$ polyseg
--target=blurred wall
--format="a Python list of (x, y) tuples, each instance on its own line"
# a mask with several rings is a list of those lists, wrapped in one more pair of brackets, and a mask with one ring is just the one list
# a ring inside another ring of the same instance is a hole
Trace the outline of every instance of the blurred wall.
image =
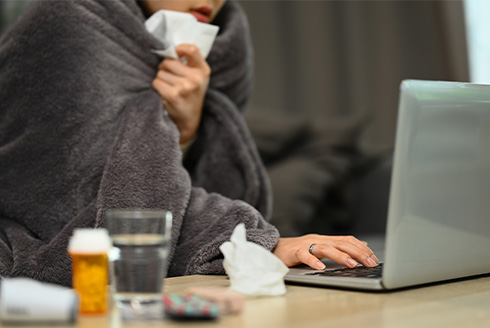
[(0, 0), (0, 37), (12, 26), (14, 25), (18, 18), (24, 10), (29, 4), (33, 0)]
[(249, 114), (297, 115), (312, 118), (317, 121), (347, 116), (357, 111), (368, 111), (370, 118), (361, 141), (364, 151), (375, 152), (392, 147), (394, 137), (399, 84), (404, 79), (420, 79), (468, 81), (468, 73), (463, 8), (461, 0), (413, 1), (335, 0), (331, 1), (285, 0), (239, 0), (248, 15), (256, 55), (255, 90)]

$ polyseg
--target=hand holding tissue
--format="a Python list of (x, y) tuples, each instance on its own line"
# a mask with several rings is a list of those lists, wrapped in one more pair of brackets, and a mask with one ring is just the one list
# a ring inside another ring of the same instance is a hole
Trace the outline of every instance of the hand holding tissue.
[(231, 284), (231, 289), (252, 296), (277, 296), (286, 294), (286, 290), (283, 278), (289, 269), (279, 258), (261, 246), (246, 240), (246, 230), (243, 222), (235, 227), (229, 242), (221, 244), (220, 249), (224, 256), (224, 267), (229, 277)]
[(145, 23), (146, 30), (161, 41), (164, 45), (164, 49), (151, 50), (160, 56), (178, 59), (179, 58), (174, 48), (180, 44), (186, 43), (196, 45), (199, 49), (203, 57), (206, 58), (210, 51), (213, 43), (218, 33), (219, 27), (205, 23), (198, 22), (196, 18), (191, 14), (166, 10), (159, 10), (150, 17)]

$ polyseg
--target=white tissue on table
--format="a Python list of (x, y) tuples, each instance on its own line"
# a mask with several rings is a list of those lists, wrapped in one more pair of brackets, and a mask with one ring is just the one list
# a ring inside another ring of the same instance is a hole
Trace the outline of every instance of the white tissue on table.
[(285, 264), (277, 257), (272, 253), (259, 245), (246, 240), (246, 232), (243, 222), (235, 227), (229, 242), (221, 244), (220, 249), (224, 256), (224, 267), (229, 277), (232, 289), (247, 295), (256, 296), (268, 295), (273, 296), (282, 295), (286, 293), (284, 281), (284, 276), (289, 270)]
[(156, 49), (151, 51), (161, 56), (177, 59), (179, 58), (174, 48), (183, 43), (195, 44), (200, 50), (205, 59), (210, 51), (219, 29), (217, 26), (199, 22), (192, 14), (166, 10), (159, 10), (150, 17), (145, 23), (146, 30), (164, 43), (165, 49)]

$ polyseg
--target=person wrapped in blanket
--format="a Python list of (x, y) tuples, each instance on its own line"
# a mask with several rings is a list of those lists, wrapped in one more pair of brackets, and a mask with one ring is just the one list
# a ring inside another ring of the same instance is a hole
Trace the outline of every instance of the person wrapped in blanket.
[[(151, 0), (105, 1), (86, 0), (82, 1), (39, 1), (32, 4), (16, 25), (0, 41), (0, 276), (23, 276), (65, 285), (71, 285), (71, 263), (66, 251), (69, 238), (76, 227), (104, 227), (104, 211), (111, 208), (165, 208), (174, 214), (173, 235), (168, 276), (224, 273), (219, 245), (228, 240), (237, 223), (245, 223), (248, 240), (261, 245), (272, 252), (288, 266), (304, 263), (316, 269), (325, 268), (320, 258), (328, 258), (351, 268), (359, 264), (370, 267), (378, 265), (377, 257), (363, 242), (351, 236), (328, 236), (312, 234), (291, 238), (281, 238), (276, 228), (267, 222), (271, 209), (272, 198), (267, 175), (241, 114), (250, 93), (252, 57), (246, 18), (238, 4), (231, 0)], [(150, 51), (159, 48), (159, 42), (144, 30), (144, 20), (159, 9), (191, 13), (201, 22), (219, 25), (221, 30), (206, 61), (195, 45), (181, 44), (175, 49), (180, 57), (187, 57), (185, 62), (169, 58), (161, 59)]]

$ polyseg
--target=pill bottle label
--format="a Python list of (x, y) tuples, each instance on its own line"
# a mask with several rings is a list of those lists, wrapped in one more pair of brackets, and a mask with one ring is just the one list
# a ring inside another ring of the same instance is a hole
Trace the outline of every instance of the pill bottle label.
[(107, 296), (108, 274), (108, 258), (107, 254), (78, 254), (70, 253), (73, 263), (73, 287), (78, 293), (80, 297), (80, 313), (85, 314), (102, 314), (106, 312), (107, 308)]

